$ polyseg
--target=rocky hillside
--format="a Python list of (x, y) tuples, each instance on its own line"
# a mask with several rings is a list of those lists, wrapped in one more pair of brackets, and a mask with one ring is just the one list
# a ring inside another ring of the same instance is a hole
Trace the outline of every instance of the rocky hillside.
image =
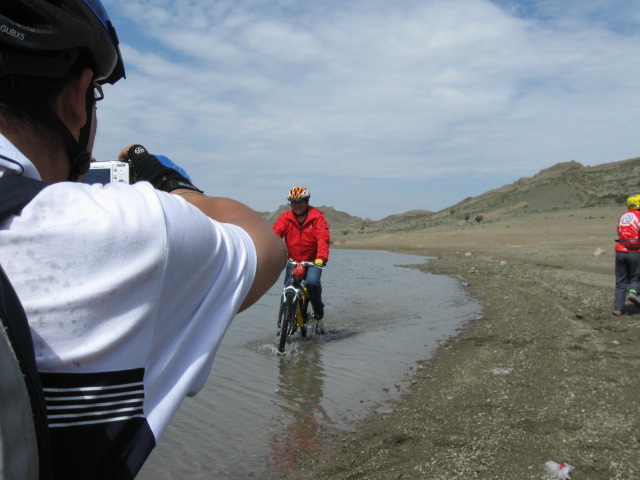
[[(536, 213), (564, 209), (586, 208), (596, 206), (623, 205), (626, 198), (633, 193), (640, 193), (640, 157), (632, 159), (604, 164), (592, 167), (586, 167), (575, 161), (560, 163), (541, 171), (532, 177), (522, 178), (513, 183), (475, 197), (470, 197), (452, 206), (437, 212), (421, 210), (392, 215), (378, 221), (373, 221), (352, 216), (329, 207), (317, 207), (325, 212), (334, 238), (352, 234), (373, 232), (414, 230), (444, 224), (464, 222), (478, 222), (495, 220), (499, 217), (517, 214)], [(289, 206), (283, 205), (275, 212), (265, 212), (261, 214), (268, 222), (273, 223), (279, 214)]]
[(629, 195), (640, 190), (640, 157), (591, 167), (586, 167), (575, 161), (560, 163), (544, 170), (532, 177), (522, 178), (513, 183), (472, 198), (468, 198), (437, 214), (438, 218), (446, 214), (461, 218), (478, 215), (495, 216), (519, 210), (525, 210), (537, 212), (569, 208), (585, 208), (595, 206), (606, 206), (622, 204)]

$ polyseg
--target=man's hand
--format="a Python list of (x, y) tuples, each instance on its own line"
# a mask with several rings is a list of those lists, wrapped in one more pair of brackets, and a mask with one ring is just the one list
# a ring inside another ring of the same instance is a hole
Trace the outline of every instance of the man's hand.
[(122, 161), (130, 160), (137, 181), (147, 181), (153, 185), (156, 189), (168, 192), (178, 189), (186, 189), (202, 193), (204, 193), (193, 185), (189, 176), (185, 170), (164, 156), (150, 154), (145, 147), (138, 145), (132, 145), (122, 150), (119, 155), (119, 159)]
[(321, 259), (316, 259), (314, 262), (315, 265), (322, 268), (323, 267), (325, 262)]

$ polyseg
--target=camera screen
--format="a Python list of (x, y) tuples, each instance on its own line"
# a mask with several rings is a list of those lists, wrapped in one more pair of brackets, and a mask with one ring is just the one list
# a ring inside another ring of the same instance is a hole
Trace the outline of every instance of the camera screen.
[(99, 183), (105, 185), (110, 183), (111, 177), (111, 169), (95, 168), (97, 169), (91, 169), (83, 176), (82, 183), (92, 184)]

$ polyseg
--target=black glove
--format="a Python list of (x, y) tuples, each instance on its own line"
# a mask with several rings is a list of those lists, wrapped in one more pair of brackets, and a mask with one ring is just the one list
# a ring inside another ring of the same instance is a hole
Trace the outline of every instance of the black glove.
[(202, 193), (203, 191), (195, 187), (186, 171), (166, 157), (160, 155), (156, 156), (151, 154), (141, 145), (133, 145), (128, 151), (128, 156), (131, 162), (135, 176), (137, 181), (149, 181), (155, 188), (166, 192), (170, 192), (176, 189), (187, 189)]

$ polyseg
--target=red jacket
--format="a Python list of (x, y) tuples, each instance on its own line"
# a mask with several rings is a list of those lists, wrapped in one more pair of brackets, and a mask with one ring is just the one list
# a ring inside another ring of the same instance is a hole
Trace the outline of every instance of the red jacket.
[(640, 212), (637, 210), (632, 210), (630, 209), (619, 217), (618, 225), (617, 229), (618, 233), (618, 243), (617, 241), (615, 251), (620, 252), (639, 251), (626, 248), (624, 240), (635, 237), (636, 239), (639, 235), (640, 225)]
[(323, 260), (326, 263), (329, 257), (329, 247), (330, 239), (329, 228), (325, 218), (322, 212), (314, 207), (309, 206), (307, 217), (301, 227), (296, 217), (291, 210), (286, 211), (281, 214), (272, 227), (274, 231), (279, 237), (284, 238), (287, 246), (289, 258), (298, 261), (313, 261), (318, 258)]

